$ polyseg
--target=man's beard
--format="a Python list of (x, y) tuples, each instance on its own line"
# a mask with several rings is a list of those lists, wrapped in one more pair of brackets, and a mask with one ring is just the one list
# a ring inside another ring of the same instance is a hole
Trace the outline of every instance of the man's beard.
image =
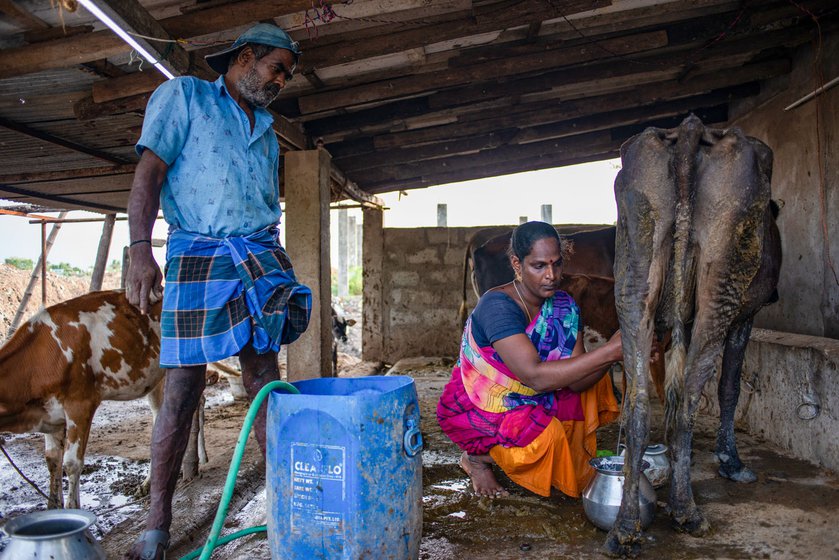
[(249, 71), (236, 82), (237, 87), (241, 96), (252, 105), (260, 107), (267, 107), (279, 95), (281, 88), (276, 84), (272, 82), (262, 85), (262, 79), (256, 69), (252, 67)]

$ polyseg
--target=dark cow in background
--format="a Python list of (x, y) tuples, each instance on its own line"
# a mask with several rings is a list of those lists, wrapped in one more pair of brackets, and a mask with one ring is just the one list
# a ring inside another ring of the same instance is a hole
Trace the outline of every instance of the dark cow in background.
[(706, 128), (697, 117), (690, 116), (676, 129), (650, 128), (626, 142), (621, 150), (622, 168), (615, 182), (618, 217), (615, 269), (616, 295), (628, 382), (627, 457), (622, 504), (615, 524), (607, 537), (606, 552), (622, 556), (636, 553), (640, 537), (638, 486), (643, 451), (647, 445), (649, 405), (646, 370), (653, 335), (672, 329), (672, 350), (667, 363), (667, 423), (673, 469), (669, 500), (670, 513), (678, 529), (699, 536), (710, 527), (694, 502), (690, 480), (692, 429), (702, 388), (715, 372), (715, 364), (722, 354), (722, 368), (718, 388), (721, 416), (716, 452), (721, 461), (720, 474), (733, 480), (752, 481), (756, 478), (739, 459), (733, 433), (733, 417), (739, 394), (740, 372), (755, 313), (766, 303), (777, 298), (775, 291), (781, 262), (780, 241), (770, 202), (772, 152), (766, 145), (735, 128), (724, 130)]
[(347, 328), (356, 324), (355, 319), (347, 318), (343, 310), (339, 306), (336, 310), (336, 304), (331, 305), (331, 323), (333, 336), (332, 345), (332, 355), (333, 375), (337, 375), (338, 371), (338, 342), (347, 343), (348, 339)]

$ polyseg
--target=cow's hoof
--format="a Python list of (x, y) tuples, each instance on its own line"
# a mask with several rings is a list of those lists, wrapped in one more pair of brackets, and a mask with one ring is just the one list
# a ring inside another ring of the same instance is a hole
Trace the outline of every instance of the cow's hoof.
[(710, 532), (711, 528), (708, 522), (698, 509), (694, 509), (693, 512), (683, 517), (673, 516), (673, 524), (675, 529), (681, 532), (687, 533), (695, 537), (702, 537), (706, 535)]
[(619, 558), (635, 558), (640, 552), (639, 540), (638, 535), (617, 530), (614, 527), (609, 533), (603, 547), (603, 552), (609, 556)]
[(742, 466), (738, 469), (724, 463), (721, 463), (718, 473), (722, 477), (740, 483), (752, 483), (757, 481), (757, 475), (752, 470), (745, 466)]

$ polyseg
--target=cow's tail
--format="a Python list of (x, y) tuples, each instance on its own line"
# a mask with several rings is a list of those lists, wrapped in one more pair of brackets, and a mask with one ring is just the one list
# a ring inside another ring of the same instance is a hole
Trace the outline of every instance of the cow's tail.
[(458, 314), (458, 319), (461, 330), (464, 328), (468, 315), (467, 302), (467, 285), (470, 271), (471, 253), (471, 243), (469, 243), (467, 247), (464, 259), (462, 286), (462, 298)]
[(692, 270), (693, 260), (689, 253), (691, 226), (693, 211), (693, 194), (696, 172), (696, 155), (704, 129), (700, 120), (692, 115), (678, 127), (678, 136), (674, 153), (674, 169), (678, 197), (676, 206), (674, 240), (672, 290), (673, 313), (672, 346), (666, 363), (665, 402), (665, 433), (671, 435), (684, 393), (687, 345), (686, 338), (685, 323), (693, 305), (694, 275)]

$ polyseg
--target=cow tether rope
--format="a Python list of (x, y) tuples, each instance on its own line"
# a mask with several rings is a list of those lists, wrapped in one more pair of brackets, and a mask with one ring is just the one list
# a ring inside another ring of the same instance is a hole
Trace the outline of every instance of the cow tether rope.
[(18, 474), (28, 483), (41, 495), (49, 502), (49, 496), (42, 491), (35, 482), (31, 480), (19, 469), (10, 456), (6, 450), (4, 446), (5, 440), (2, 438), (0, 438), (0, 450), (5, 456), (8, 461)]

